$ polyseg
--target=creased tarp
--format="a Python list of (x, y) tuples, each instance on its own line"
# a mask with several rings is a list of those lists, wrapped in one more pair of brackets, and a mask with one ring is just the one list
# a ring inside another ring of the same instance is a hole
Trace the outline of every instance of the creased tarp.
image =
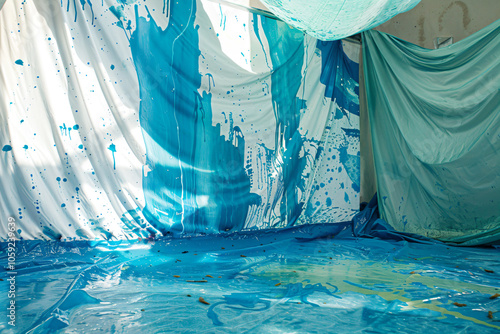
[[(494, 298), (499, 289), (500, 258), (495, 248), (459, 248), (439, 243), (427, 244), (404, 241), (331, 237), (346, 225), (338, 224), (314, 224), (289, 228), (180, 238), (163, 237), (159, 240), (81, 241), (66, 242), (26, 240), (17, 243), (16, 268), (16, 328), (8, 325), (9, 318), (0, 321), (0, 333), (229, 333), (459, 333), (499, 333), (500, 298)], [(0, 271), (0, 306), (6, 310), (9, 306), (8, 292), (12, 274), (1, 266)], [(7, 264), (7, 243), (0, 243), (0, 261)], [(310, 239), (311, 235), (330, 237)], [(200, 303), (200, 296), (210, 305)]]
[[(55, 239), (121, 239), (156, 236), (170, 233), (208, 233), (280, 227), (311, 223), (348, 221), (357, 213), (359, 205), (359, 156), (358, 47), (337, 42), (321, 43), (284, 23), (207, 1), (172, 1), (150, 0), (133, 3), (121, 1), (65, 2), (36, 0), (32, 1), (8, 1), (0, 12), (1, 104), (0, 159), (1, 213), (16, 219), (16, 237)], [(1, 224), (0, 236), (7, 237), (7, 225)]]
[(445, 48), (434, 50), (428, 50), (377, 31), (370, 31), (363, 34), (364, 67), (378, 188), (378, 196), (381, 216), (397, 230), (467, 245), (496, 242), (500, 237), (500, 20), (464, 40)]
[(385, 221), (380, 218), (378, 206), (378, 198), (376, 193), (370, 202), (355, 216), (353, 218), (350, 225), (351, 229), (347, 229), (340, 232), (341, 237), (351, 236), (365, 238), (376, 238), (384, 240), (406, 241), (429, 244), (442, 244), (440, 241), (422, 236), (417, 234), (408, 233), (397, 231)]
[(261, 0), (276, 16), (291, 25), (307, 33), (312, 36), (321, 40), (336, 40), (344, 38), (375, 27), (385, 22), (400, 13), (410, 10), (420, 2), (420, 0), (317, 0), (295, 0), (291, 1), (275, 0)]

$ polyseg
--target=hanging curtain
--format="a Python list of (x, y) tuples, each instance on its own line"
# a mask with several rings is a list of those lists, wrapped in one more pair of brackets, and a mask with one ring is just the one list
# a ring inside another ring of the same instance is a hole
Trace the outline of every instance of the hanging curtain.
[(378, 190), (378, 199), (382, 217), (398, 230), (469, 245), (500, 241), (500, 20), (464, 40), (445, 48), (434, 50), (425, 49), (380, 32), (370, 31), (363, 33), (363, 46), (364, 68)]
[[(358, 46), (343, 46), (341, 42), (321, 43), (282, 22), (209, 1), (83, 1), (12, 0), (6, 2), (0, 13), (0, 124), (0, 213), (15, 220), (17, 236), (27, 239), (120, 239), (159, 236), (171, 233), (197, 234), (286, 227), (303, 224), (349, 221), (359, 208), (359, 157)], [(7, 223), (0, 226), (0, 237), (7, 238)]]

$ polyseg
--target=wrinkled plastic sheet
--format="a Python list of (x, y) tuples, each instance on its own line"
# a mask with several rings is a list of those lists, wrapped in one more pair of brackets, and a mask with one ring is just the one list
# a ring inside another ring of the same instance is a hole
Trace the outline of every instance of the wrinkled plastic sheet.
[[(381, 333), (497, 333), (500, 328), (500, 298), (492, 298), (500, 289), (500, 259), (496, 248), (458, 248), (438, 243), (430, 244), (351, 237), (348, 223), (287, 229), (277, 232), (264, 231), (192, 238), (109, 242), (59, 242), (25, 241), (18, 243), (16, 262), (16, 331), (10, 330), (4, 316), (0, 322), (1, 333), (88, 333), (95, 332), (118, 333)], [(2, 291), (7, 291), (9, 271), (0, 272)], [(8, 302), (6, 293), (1, 293), (0, 302), (4, 310)], [(5, 248), (1, 256), (3, 264), (6, 258)]]

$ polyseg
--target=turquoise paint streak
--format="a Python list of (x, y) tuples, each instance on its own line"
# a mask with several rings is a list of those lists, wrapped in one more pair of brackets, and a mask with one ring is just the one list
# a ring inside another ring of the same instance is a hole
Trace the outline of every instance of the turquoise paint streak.
[(200, 9), (197, 13), (196, 1), (169, 2), (170, 19), (166, 28), (162, 30), (151, 17), (140, 17), (136, 5), (136, 30), (131, 34), (130, 43), (140, 87), (140, 120), (147, 152), (147, 163), (151, 170), (142, 180), (146, 206), (143, 212), (147, 220), (163, 234), (171, 232), (179, 233), (214, 233), (223, 231), (243, 229), (250, 205), (260, 205), (260, 197), (250, 193), (250, 180), (244, 169), (245, 140), (242, 132), (235, 128), (233, 141), (226, 141), (220, 133), (220, 125), (212, 125), (211, 93), (205, 91), (200, 96), (201, 78), (198, 62), (200, 56), (198, 31), (199, 27), (194, 25), (195, 15), (206, 15)]
[(116, 146), (113, 144), (111, 144), (108, 148), (112, 153), (113, 161), (114, 165), (113, 163), (113, 169), (116, 169), (116, 163), (115, 158)]
[[(322, 64), (320, 82), (325, 85), (325, 97), (329, 98), (338, 105), (334, 119), (341, 119), (346, 116), (350, 121), (351, 114), (355, 117), (359, 117), (359, 64), (352, 61), (344, 53), (341, 41), (317, 41), (317, 47), (321, 52)], [(338, 149), (339, 153), (339, 160), (344, 167), (349, 177), (353, 183), (353, 189), (359, 193), (360, 187), (360, 156), (348, 154), (349, 141), (359, 143), (360, 134), (358, 129), (342, 128), (345, 135), (345, 140)]]
[(283, 192), (280, 208), (281, 221), (290, 226), (294, 224), (302, 211), (303, 203), (299, 203), (298, 194), (299, 189), (304, 190), (304, 182), (301, 175), (306, 165), (305, 156), (299, 159), (299, 154), (303, 144), (303, 139), (298, 130), (300, 121), (300, 110), (306, 108), (305, 101), (296, 97), (302, 81), (302, 70), (304, 54), (304, 34), (276, 20), (262, 17), (262, 27), (269, 43), (269, 52), (273, 69), (271, 76), (271, 90), (274, 114), (276, 119), (275, 140), (275, 158), (283, 161), (275, 163), (281, 167), (281, 179), (279, 185)]

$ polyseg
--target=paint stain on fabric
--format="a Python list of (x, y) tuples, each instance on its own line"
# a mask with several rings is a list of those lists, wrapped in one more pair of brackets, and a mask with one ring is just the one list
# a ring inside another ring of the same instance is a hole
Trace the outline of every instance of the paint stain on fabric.
[(303, 203), (299, 201), (298, 192), (304, 190), (304, 181), (301, 176), (306, 166), (306, 156), (300, 157), (300, 152), (303, 146), (304, 142), (299, 130), (301, 110), (306, 109), (306, 101), (296, 97), (302, 81), (302, 69), (304, 54), (304, 34), (298, 30), (294, 29), (275, 20), (263, 17), (261, 21), (265, 36), (269, 42), (270, 56), (273, 69), (271, 76), (271, 93), (276, 121), (275, 138), (275, 148), (280, 151), (275, 152), (275, 157), (282, 157), (281, 168), (281, 181), (284, 188), (280, 208), (281, 220), (288, 226), (293, 226), (302, 211)]
[(112, 152), (113, 162), (113, 169), (116, 169), (116, 163), (115, 159), (116, 147), (114, 144), (112, 144), (107, 148)]
[(140, 17), (136, 6), (136, 28), (130, 39), (133, 58), (140, 84), (140, 118), (145, 140), (148, 166), (155, 167), (142, 179), (146, 204), (143, 214), (150, 223), (163, 234), (169, 231), (191, 233), (196, 232), (211, 233), (243, 229), (250, 206), (260, 204), (260, 196), (250, 193), (250, 180), (244, 169), (245, 159), (245, 139), (242, 132), (235, 127), (230, 130), (235, 132), (233, 141), (225, 140), (221, 133), (221, 124), (212, 125), (212, 93), (204, 91), (199, 93), (202, 77), (199, 70), (199, 59), (200, 55), (198, 29), (194, 22), (197, 15), (206, 15), (202, 8), (198, 10), (196, 0), (173, 2), (169, 4), (170, 20), (163, 31), (151, 17)]
[(359, 65), (345, 56), (341, 41), (317, 41), (317, 47), (321, 52), (322, 67), (321, 71), (320, 82), (326, 86), (325, 91), (325, 96), (335, 101), (338, 106), (337, 113), (334, 118), (339, 120), (343, 116), (349, 117), (349, 113), (359, 116)]

